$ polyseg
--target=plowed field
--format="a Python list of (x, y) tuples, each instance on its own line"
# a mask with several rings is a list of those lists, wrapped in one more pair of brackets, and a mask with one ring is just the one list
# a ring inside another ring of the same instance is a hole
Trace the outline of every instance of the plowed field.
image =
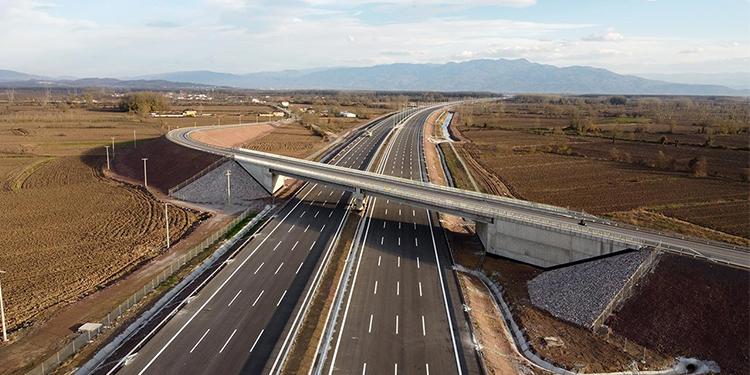
[[(49, 315), (55, 307), (75, 301), (127, 272), (138, 264), (162, 251), (165, 234), (164, 209), (162, 205), (142, 190), (103, 178), (96, 167), (102, 159), (83, 160), (77, 156), (55, 158), (45, 162), (19, 183), (20, 190), (0, 192), (0, 237), (4, 240), (0, 251), (0, 266), (8, 273), (3, 276), (3, 289), (9, 328), (14, 329)], [(197, 219), (194, 213), (170, 206), (170, 234), (176, 239), (187, 231)]]

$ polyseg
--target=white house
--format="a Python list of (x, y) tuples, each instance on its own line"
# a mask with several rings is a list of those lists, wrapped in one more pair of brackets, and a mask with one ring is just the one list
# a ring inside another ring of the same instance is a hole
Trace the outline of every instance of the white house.
[(358, 116), (355, 114), (350, 112), (344, 111), (343, 111), (338, 114), (342, 117), (351, 118), (355, 118)]

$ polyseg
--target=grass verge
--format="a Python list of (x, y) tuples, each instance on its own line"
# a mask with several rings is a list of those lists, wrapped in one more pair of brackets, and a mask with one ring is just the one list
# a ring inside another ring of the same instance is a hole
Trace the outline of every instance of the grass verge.
[(449, 143), (445, 142), (439, 145), (444, 155), (446, 164), (450, 171), (454, 184), (458, 188), (468, 190), (473, 190), (473, 187), (467, 173), (462, 166), (457, 157), (457, 156), (451, 147)]

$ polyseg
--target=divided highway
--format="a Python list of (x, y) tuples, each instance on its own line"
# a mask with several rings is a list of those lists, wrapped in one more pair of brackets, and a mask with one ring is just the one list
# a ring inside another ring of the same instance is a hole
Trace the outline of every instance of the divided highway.
[[(466, 329), (459, 329), (467, 326), (445, 237), (435, 215), (430, 211), (382, 198), (371, 198), (365, 217), (364, 237), (344, 307), (338, 322), (332, 358), (327, 370), (327, 374), (449, 374), (478, 373), (477, 365)], [(392, 143), (386, 148), (385, 159), (377, 172), (418, 181), (426, 180), (422, 144), (423, 125), (432, 110), (422, 110), (407, 120), (400, 130), (395, 133)], [(470, 360), (463, 354), (468, 351)]]
[[(300, 309), (299, 301), (306, 301), (312, 280), (320, 271), (321, 265), (338, 235), (347, 212), (350, 193), (319, 184), (308, 183), (287, 204), (255, 237), (247, 241), (235, 257), (214, 277), (148, 341), (132, 356), (111, 371), (123, 374), (235, 374), (239, 373), (260, 374), (279, 369), (281, 354), (291, 345), (289, 323), (296, 323)], [(329, 163), (359, 169), (366, 167), (393, 126), (393, 117), (377, 120), (372, 128), (374, 136), (356, 135)]]

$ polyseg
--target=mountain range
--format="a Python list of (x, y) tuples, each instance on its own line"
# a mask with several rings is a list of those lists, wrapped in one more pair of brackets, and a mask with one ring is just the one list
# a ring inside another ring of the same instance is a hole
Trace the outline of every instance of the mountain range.
[(534, 63), (524, 59), (482, 59), (456, 63), (436, 64), (393, 64), (364, 67), (346, 67), (306, 70), (291, 70), (242, 74), (223, 73), (210, 71), (186, 71), (147, 75), (123, 80), (109, 79), (57, 80), (9, 71), (0, 71), (0, 86), (16, 86), (40, 84), (41, 80), (46, 80), (44, 84), (84, 87), (88, 85), (156, 89), (169, 89), (213, 86), (252, 89), (308, 89), (414, 91), (478, 91), (502, 93), (559, 93), (584, 94), (724, 95), (750, 96), (750, 90), (731, 88), (722, 85), (676, 83), (618, 74), (605, 69), (583, 66), (558, 67), (551, 65)]

